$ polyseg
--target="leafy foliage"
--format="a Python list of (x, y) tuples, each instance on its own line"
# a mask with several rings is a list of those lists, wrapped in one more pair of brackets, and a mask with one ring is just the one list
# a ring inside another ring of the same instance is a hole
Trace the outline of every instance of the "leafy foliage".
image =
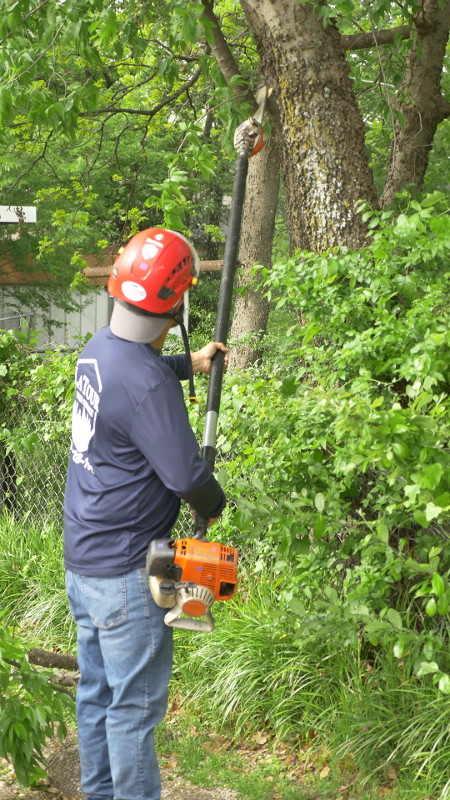
[[(101, 256), (105, 247), (117, 248), (137, 230), (151, 224), (164, 224), (190, 233), (206, 258), (218, 258), (220, 249), (210, 232), (222, 225), (222, 194), (229, 191), (233, 131), (248, 109), (235, 101), (235, 87), (259, 84), (257, 53), (239, 4), (214, 3), (215, 11), (222, 20), (222, 30), (239, 71), (227, 83), (211, 53), (213, 30), (202, 3), (157, 2), (143, 6), (131, 0), (115, 7), (103, 0), (70, 0), (62, 5), (54, 0), (33, 6), (28, 0), (0, 1), (1, 18), (0, 85), (1, 150), (0, 187), (4, 203), (36, 203), (39, 217), (36, 226), (19, 226), (19, 236), (11, 240), (11, 226), (1, 226), (15, 266), (40, 277), (33, 262), (37, 256), (39, 271), (52, 276), (51, 285), (15, 288), (16, 303), (51, 310), (51, 301), (68, 310), (74, 308), (69, 286), (83, 287), (82, 271), (90, 254)], [(396, 103), (391, 99), (401, 85), (409, 43), (400, 37), (392, 44), (349, 54), (349, 65), (367, 131), (367, 143), (378, 187), (383, 183)], [(417, 10), (417, 3), (396, 4), (385, 0), (367, 6), (350, 0), (316, 4), (324, 25), (335, 22), (342, 35), (410, 23)], [(440, 130), (432, 162), (432, 180), (445, 186), (446, 133)], [(443, 88), (448, 80), (444, 71)]]
[[(176, 675), (181, 690), (187, 697), (187, 706), (203, 716), (201, 720), (239, 741), (263, 737), (289, 743), (304, 762), (317, 763), (323, 756), (332, 765), (330, 773), (348, 783), (357, 775), (366, 787), (376, 785), (390, 774), (395, 783), (392, 797), (402, 797), (402, 785), (408, 797), (413, 791), (419, 797), (447, 797), (450, 756), (447, 720), (450, 700), (435, 687), (409, 674), (403, 663), (382, 647), (368, 655), (363, 641), (343, 644), (338, 636), (309, 636), (309, 629), (299, 625), (295, 613), (285, 613), (280, 603), (283, 587), (291, 582), (292, 572), (288, 569), (278, 576), (262, 567), (256, 575), (244, 572), (241, 595), (215, 612), (216, 630), (211, 638), (197, 635), (189, 642), (178, 635), (176, 643), (177, 664)], [(307, 576), (302, 586), (309, 586)]]
[[(77, 353), (62, 354), (59, 350), (38, 353), (32, 349), (35, 339), (28, 341), (22, 333), (3, 331), (0, 335), (0, 407), (2, 411), (2, 421), (0, 425), (0, 453), (2, 464), (2, 501), (12, 510), (20, 492), (23, 507), (28, 506), (28, 515), (35, 518), (35, 508), (40, 506), (46, 517), (60, 519), (61, 511), (61, 477), (58, 484), (57, 472), (62, 476), (66, 474), (73, 393), (73, 376)], [(46, 471), (50, 463), (54, 479), (53, 483)]]
[[(450, 598), (449, 512), (450, 508), (449, 411), (449, 271), (450, 225), (446, 198), (437, 192), (417, 200), (401, 196), (396, 208), (381, 213), (361, 207), (371, 235), (366, 247), (357, 252), (343, 249), (320, 255), (302, 252), (261, 274), (261, 284), (272, 305), (272, 329), (266, 341), (266, 363), (247, 372), (225, 375), (219, 426), (217, 473), (231, 500), (216, 536), (241, 548), (241, 589), (235, 601), (218, 605), (216, 634), (206, 640), (179, 636), (175, 674), (205, 713), (232, 723), (238, 733), (265, 724), (282, 736), (299, 735), (328, 741), (337, 757), (351, 752), (353, 760), (369, 774), (394, 762), (438, 791), (447, 783), (449, 756), (447, 721), (450, 678), (448, 611)], [(64, 356), (25, 367), (30, 392), (46, 398), (63, 429), (67, 421), (72, 364), (63, 366)], [(11, 380), (16, 382), (24, 368), (8, 334), (4, 346), (11, 348)], [(190, 408), (192, 422), (201, 440), (204, 415)], [(5, 591), (16, 573), (12, 568), (2, 583)], [(7, 398), (17, 398), (17, 385)]]
[(285, 603), (296, 616), (303, 635), (356, 644), (362, 634), (369, 648), (390, 647), (395, 656), (425, 682), (436, 683), (442, 693), (450, 692), (447, 615), (450, 599), (448, 526), (450, 506), (449, 409), (448, 361), (449, 357), (448, 280), (449, 219), (443, 196), (436, 194), (414, 202), (396, 216), (365, 210), (373, 238), (361, 252), (338, 251), (320, 256), (304, 253), (262, 274), (263, 286), (274, 304), (299, 320), (290, 326), (283, 344), (285, 365), (270, 363), (270, 375), (233, 376), (223, 403), (226, 431), (218, 445), (231, 459), (226, 465), (228, 489), (238, 506), (230, 515), (231, 524), (240, 530), (239, 542), (260, 541), (264, 558), (272, 556), (279, 575), (294, 564), (292, 583), (281, 592)]
[[(153, 4), (151, 9), (137, 8), (133, 1), (120, 10), (102, 2), (69, 2), (63, 8), (52, 0), (34, 8), (27, 0), (9, 3), (0, 28), (3, 47), (0, 53), (0, 115), (3, 121), (0, 150), (8, 154), (0, 170), (0, 186), (4, 203), (37, 205), (36, 226), (3, 226), (0, 235), (16, 269), (35, 275), (33, 283), (13, 289), (17, 306), (40, 307), (50, 315), (52, 304), (73, 311), (74, 303), (69, 287), (85, 289), (82, 274), (90, 254), (102, 258), (105, 248), (118, 248), (138, 230), (163, 223), (192, 235), (206, 257), (215, 258), (217, 248), (205, 226), (218, 225), (222, 222), (222, 193), (229, 180), (230, 169), (221, 170), (228, 157), (220, 149), (223, 119), (232, 127), (238, 111), (228, 109), (230, 92), (221, 80), (215, 100), (217, 70), (211, 69), (211, 58), (207, 51), (208, 21), (201, 22), (203, 5), (191, 3), (188, 10), (176, 3)], [(211, 110), (216, 101), (219, 107), (216, 114)]]
[(29, 342), (27, 336), (21, 332), (2, 331), (0, 339), (0, 401), (2, 412), (6, 410), (12, 397), (16, 394), (23, 385), (23, 379), (25, 370), (29, 371), (32, 365), (36, 363), (38, 357), (33, 348), (33, 341)]
[(72, 700), (67, 696), (57, 691), (49, 681), (51, 674), (31, 668), (22, 644), (15, 634), (13, 628), (2, 626), (0, 633), (0, 689), (2, 700), (2, 713), (0, 723), (0, 755), (12, 761), (19, 782), (25, 785), (33, 785), (44, 776), (42, 747), (46, 740), (57, 733), (62, 739), (66, 732), (65, 722), (68, 705)]

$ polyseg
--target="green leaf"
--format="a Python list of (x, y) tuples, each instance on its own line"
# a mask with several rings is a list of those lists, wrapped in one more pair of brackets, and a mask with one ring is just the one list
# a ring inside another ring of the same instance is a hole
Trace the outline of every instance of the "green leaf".
[(396, 441), (392, 443), (392, 448), (394, 452), (398, 457), (403, 458), (408, 458), (410, 454), (410, 450), (408, 446), (403, 442)]
[(439, 614), (444, 616), (444, 615), (448, 614), (449, 608), (449, 602), (448, 595), (444, 594), (438, 598), (437, 605), (437, 610)]
[[(424, 208), (435, 205), (439, 203), (445, 199), (445, 195), (440, 191), (435, 191), (428, 194), (422, 199), (422, 205)], [(444, 3), (439, 6), (443, 8), (445, 3)]]
[(439, 672), (439, 667), (436, 662), (422, 661), (416, 674), (420, 677), (425, 675), (432, 674)]
[(436, 503), (443, 509), (447, 510), (450, 506), (450, 493), (447, 491), (436, 497)]
[(434, 594), (438, 597), (441, 597), (444, 593), (445, 589), (445, 585), (443, 579), (439, 573), (434, 573), (432, 577), (432, 586)]
[(303, 536), (305, 537), (296, 538), (292, 546), (295, 553), (304, 555), (308, 553), (311, 547), (311, 543), (308, 536)]
[(324, 590), (324, 592), (325, 596), (329, 599), (331, 603), (336, 604), (339, 602), (339, 597), (337, 592), (334, 588), (330, 586), (326, 586)]
[(282, 381), (281, 392), (283, 396), (287, 398), (290, 397), (296, 393), (298, 389), (298, 382), (295, 376), (290, 376)]
[(384, 403), (384, 397), (382, 396), (378, 397), (371, 403), (371, 408), (376, 408), (382, 406)]
[(406, 640), (404, 636), (401, 636), (395, 643), (393, 649), (394, 657), (399, 658), (403, 657), (405, 650)]
[(289, 606), (292, 612), (297, 616), (303, 617), (306, 613), (306, 609), (305, 606), (301, 600), (297, 598), (294, 598), (290, 601)]
[(324, 517), (322, 513), (318, 513), (316, 519), (313, 530), (315, 538), (319, 539), (323, 538), (325, 525)]
[(377, 527), (377, 535), (380, 540), (387, 545), (389, 542), (389, 530), (387, 526), (386, 525), (381, 523)]
[(325, 504), (325, 499), (323, 494), (319, 492), (315, 496), (314, 501), (316, 508), (319, 512), (322, 512), (324, 508)]
[(437, 611), (437, 606), (436, 601), (434, 597), (431, 597), (428, 601), (425, 608), (426, 614), (431, 617), (435, 616), (435, 615)]
[(419, 476), (419, 481), (420, 485), (424, 488), (433, 489), (437, 488), (442, 476), (443, 472), (443, 468), (440, 463), (436, 463), (429, 466), (425, 466), (423, 469), (423, 473)]
[(425, 510), (425, 515), (427, 522), (430, 522), (431, 520), (436, 518), (442, 514), (443, 510), (441, 506), (438, 506), (431, 502), (426, 505)]
[(403, 626), (401, 617), (399, 613), (393, 608), (389, 608), (387, 611), (386, 616), (389, 621), (394, 627), (401, 630)]
[(438, 685), (440, 691), (444, 694), (450, 694), (450, 677), (448, 674), (444, 673), (440, 679)]
[(428, 521), (425, 514), (422, 510), (416, 510), (414, 513), (414, 520), (420, 525), (425, 528), (429, 527), (428, 526)]
[(406, 126), (407, 124), (405, 114), (397, 108), (393, 109), (394, 113), (394, 115), (400, 123), (400, 127), (404, 130), (406, 130)]

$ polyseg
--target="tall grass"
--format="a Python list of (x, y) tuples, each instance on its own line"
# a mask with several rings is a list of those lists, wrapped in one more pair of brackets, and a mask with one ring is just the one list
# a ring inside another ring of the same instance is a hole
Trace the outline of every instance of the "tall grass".
[(298, 735), (303, 718), (317, 718), (331, 700), (330, 687), (326, 688), (329, 672), (325, 663), (320, 663), (321, 681), (317, 681), (317, 665), (307, 658), (299, 645), (293, 622), (278, 612), (270, 583), (264, 579), (253, 579), (250, 584), (245, 602), (238, 598), (214, 610), (216, 619), (216, 629), (212, 637), (194, 637), (194, 645), (183, 655), (187, 662), (182, 670), (188, 694), (196, 703), (200, 702), (212, 719), (232, 724), (236, 737), (268, 725), (281, 737)]
[(450, 696), (440, 694), (432, 682), (423, 682), (380, 646), (368, 655), (364, 645), (333, 646), (328, 639), (303, 635), (295, 619), (281, 610), (273, 576), (248, 579), (245, 603), (240, 597), (222, 606), (216, 616), (216, 631), (209, 637), (194, 635), (188, 647), (184, 642), (177, 656), (177, 673), (183, 676), (185, 694), (205, 719), (233, 733), (238, 738), (262, 730), (280, 740), (295, 742), (312, 753), (326, 748), (329, 759), (339, 767), (351, 762), (369, 789), (372, 781), (395, 777), (399, 784), (411, 786), (418, 781), (426, 797), (450, 798)]
[(440, 694), (432, 684), (427, 685), (413, 675), (405, 675), (402, 666), (392, 658), (389, 652), (379, 651), (372, 669), (367, 671), (368, 664), (362, 665), (362, 669), (353, 669), (347, 683), (342, 683), (334, 710), (331, 727), (329, 718), (327, 735), (332, 749), (338, 757), (343, 758), (349, 753), (365, 774), (364, 781), (367, 785), (375, 775), (383, 777), (389, 770), (410, 781), (423, 781), (434, 795), (444, 798), (449, 797), (450, 753), (450, 696)]
[[(366, 645), (333, 645), (329, 637), (304, 635), (298, 619), (283, 608), (273, 574), (247, 575), (237, 597), (226, 603), (215, 603), (216, 630), (209, 636), (176, 631), (176, 641), (173, 690), (179, 692), (204, 720), (219, 730), (231, 731), (237, 741), (260, 731), (312, 753), (326, 747), (327, 757), (339, 769), (350, 760), (369, 789), (372, 781), (394, 774), (401, 785), (423, 787), (423, 797), (450, 799), (450, 696), (440, 694), (431, 680), (420, 680), (380, 645), (368, 654)], [(0, 606), (10, 619), (17, 622), (26, 635), (43, 646), (57, 646), (68, 651), (74, 650), (74, 629), (65, 597), (61, 530), (51, 525), (39, 529), (3, 516), (0, 520)]]
[(62, 550), (63, 546), (61, 529), (52, 523), (40, 526), (33, 523), (19, 522), (4, 514), (0, 518), (0, 607), (6, 615), (6, 621), (17, 623), (26, 636), (39, 642), (41, 646), (47, 647), (56, 646), (69, 650), (73, 650), (75, 639), (75, 628), (68, 608), (65, 587)]

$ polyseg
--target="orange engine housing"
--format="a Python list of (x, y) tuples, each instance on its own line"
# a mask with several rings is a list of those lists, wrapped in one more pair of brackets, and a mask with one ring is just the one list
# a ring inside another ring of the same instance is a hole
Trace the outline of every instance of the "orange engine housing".
[(214, 542), (196, 539), (179, 539), (174, 542), (174, 563), (182, 569), (182, 581), (189, 581), (208, 588), (213, 594), (215, 600), (228, 600), (236, 594), (238, 582), (237, 575), (238, 553), (237, 549)]

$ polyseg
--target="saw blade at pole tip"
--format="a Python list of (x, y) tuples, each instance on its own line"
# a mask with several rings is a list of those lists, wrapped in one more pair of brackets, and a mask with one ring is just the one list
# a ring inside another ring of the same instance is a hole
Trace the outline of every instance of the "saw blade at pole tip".
[[(262, 137), (263, 119), (266, 103), (272, 92), (266, 85), (259, 87), (256, 93), (256, 100), (258, 104), (256, 111), (237, 128), (234, 135), (234, 145), (237, 150), (239, 155), (248, 157), (259, 150), (262, 145)], [(260, 141), (259, 147), (255, 146)]]
[(261, 126), (267, 101), (272, 93), (272, 89), (268, 89), (267, 85), (263, 85), (256, 90), (255, 97), (257, 105), (257, 109), (253, 115), (252, 113), (252, 118)]

